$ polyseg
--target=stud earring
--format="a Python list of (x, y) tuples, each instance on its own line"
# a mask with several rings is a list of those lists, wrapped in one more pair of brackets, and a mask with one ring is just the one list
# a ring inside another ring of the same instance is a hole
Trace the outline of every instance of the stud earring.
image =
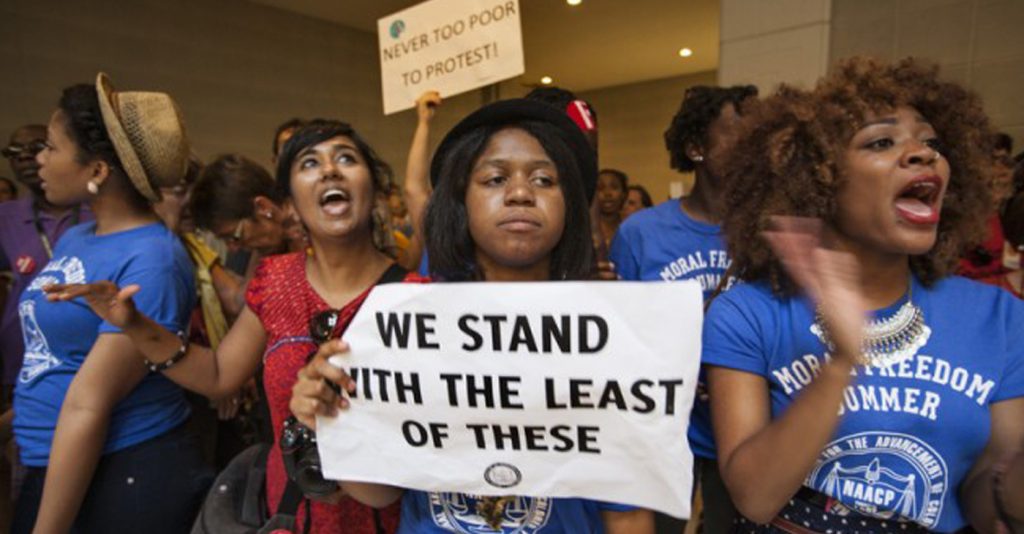
[(263, 215), (265, 218), (270, 219), (272, 218), (272, 214), (269, 212), (265, 212)]
[(99, 191), (99, 187), (97, 183), (91, 180), (87, 182), (87, 189), (89, 193), (93, 195), (97, 195)]
[(702, 162), (704, 159), (705, 158), (701, 155), (697, 155), (692, 158), (693, 161), (698, 162)]

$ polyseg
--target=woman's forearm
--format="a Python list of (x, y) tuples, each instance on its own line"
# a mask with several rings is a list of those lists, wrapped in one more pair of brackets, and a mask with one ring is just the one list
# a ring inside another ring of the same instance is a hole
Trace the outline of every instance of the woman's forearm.
[(104, 446), (111, 413), (90, 408), (66, 405), (61, 410), (52, 444), (42, 499), (33, 534), (65, 534), (70, 530), (87, 492)]
[(429, 178), (429, 168), (430, 160), (429, 141), (430, 129), (429, 120), (419, 120), (410, 147), (407, 162), (406, 173), (403, 185), (403, 200), (410, 215), (414, 236), (422, 236), (424, 213), (431, 194), (431, 188)]
[(1008, 515), (1017, 521), (1024, 523), (1024, 451), (1020, 451), (1007, 467), (1004, 473), (1001, 495), (1001, 501)]
[[(801, 486), (823, 448), (834, 433), (839, 421), (839, 410), (844, 389), (851, 381), (851, 366), (843, 360), (837, 360), (824, 365), (820, 374), (789, 406), (783, 414), (740, 443), (726, 456), (720, 457), (720, 469), (737, 509), (746, 517), (761, 524), (771, 520)], [(712, 391), (712, 403), (716, 402), (716, 391)], [(732, 402), (744, 402), (741, 398)]]
[[(986, 447), (958, 489), (961, 505), (968, 520), (978, 532), (994, 532), (997, 518), (996, 503), (997, 494), (1000, 503), (1009, 517), (1020, 522), (1024, 522), (1024, 397), (990, 404), (991, 432)], [(994, 488), (996, 470), (1002, 470), (1000, 491)]]
[[(166, 377), (183, 387), (213, 399), (221, 398), (234, 393), (254, 374), (259, 363), (265, 335), (252, 313), (245, 309), (216, 352), (196, 344), (188, 344), (185, 356), (162, 372)], [(137, 349), (150, 362), (158, 364), (171, 359), (181, 347), (181, 339), (147, 317), (139, 314), (138, 318), (124, 329)], [(239, 330), (253, 330), (252, 321), (256, 321), (256, 331), (248, 334)]]

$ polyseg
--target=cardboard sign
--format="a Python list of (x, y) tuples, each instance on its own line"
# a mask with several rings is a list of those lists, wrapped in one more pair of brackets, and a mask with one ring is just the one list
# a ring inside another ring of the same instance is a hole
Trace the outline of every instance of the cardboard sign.
[(386, 115), (414, 107), (416, 98), (427, 90), (437, 90), (444, 98), (520, 75), (525, 71), (518, 0), (431, 0), (377, 20), (381, 64), (383, 107)]
[(693, 461), (686, 437), (698, 373), (703, 310), (700, 285), (691, 281), (674, 283), (594, 282), (393, 284), (376, 287), (344, 334), (352, 352), (331, 359), (358, 382), (349, 407), (336, 418), (318, 418), (318, 440), (325, 475), (330, 479), (375, 482), (432, 492), (431, 500), (474, 498), (482, 494), (544, 497), (577, 497), (656, 509), (682, 518), (689, 516)]

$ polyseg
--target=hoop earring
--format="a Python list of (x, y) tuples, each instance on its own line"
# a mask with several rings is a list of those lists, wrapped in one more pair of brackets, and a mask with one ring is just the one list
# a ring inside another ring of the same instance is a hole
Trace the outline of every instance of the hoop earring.
[(87, 189), (89, 193), (93, 195), (97, 195), (99, 191), (99, 187), (97, 183), (91, 180), (87, 182)]

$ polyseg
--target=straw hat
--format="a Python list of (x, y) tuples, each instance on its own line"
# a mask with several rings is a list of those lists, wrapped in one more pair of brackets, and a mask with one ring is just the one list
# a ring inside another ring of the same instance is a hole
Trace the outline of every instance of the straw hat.
[(143, 196), (152, 201), (160, 200), (159, 187), (174, 187), (184, 178), (188, 162), (189, 147), (179, 109), (168, 94), (153, 92), (123, 92), (115, 91), (107, 75), (101, 72), (97, 75), (96, 86), (105, 127), (123, 167), (133, 185)]

